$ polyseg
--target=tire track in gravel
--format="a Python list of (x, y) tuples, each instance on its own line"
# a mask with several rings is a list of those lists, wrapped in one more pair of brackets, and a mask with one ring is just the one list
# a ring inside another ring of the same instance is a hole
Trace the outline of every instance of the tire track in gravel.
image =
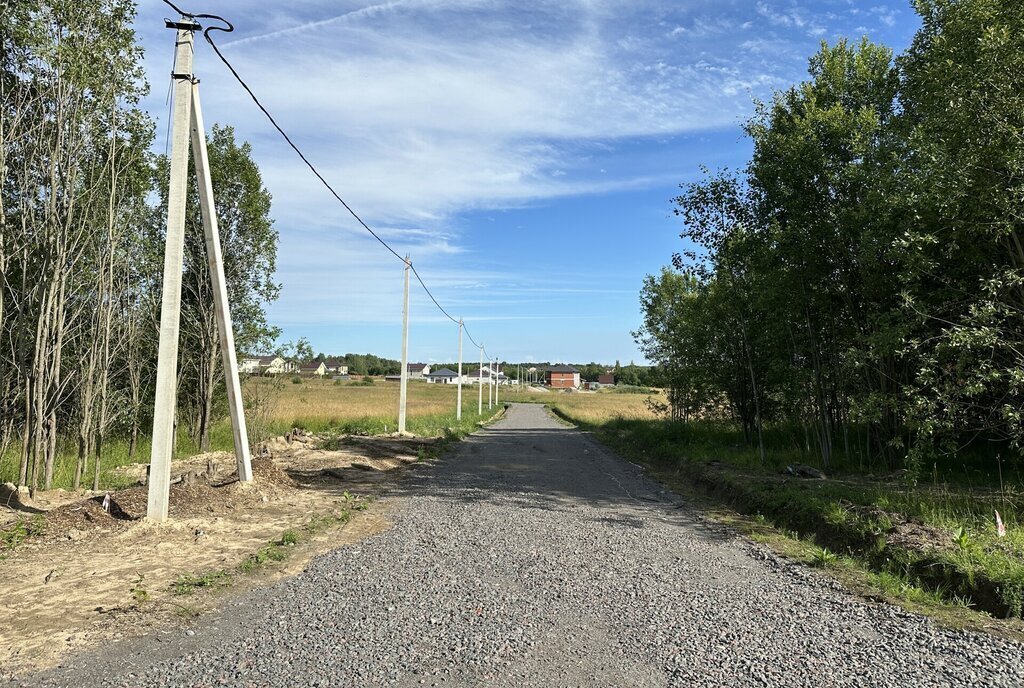
[(316, 557), (302, 574), (265, 589), (236, 597), (220, 612), (185, 632), (145, 637), (80, 655), (52, 673), (23, 679), (25, 685), (364, 686), (872, 686), (1024, 686), (1024, 648), (1019, 644), (973, 633), (941, 630), (929, 621), (888, 605), (865, 602), (807, 568), (791, 564), (717, 526), (584, 433), (555, 422), (537, 405), (514, 405), (504, 420), (473, 435), (437, 464), (415, 468), (388, 499), (396, 526), (361, 543)]

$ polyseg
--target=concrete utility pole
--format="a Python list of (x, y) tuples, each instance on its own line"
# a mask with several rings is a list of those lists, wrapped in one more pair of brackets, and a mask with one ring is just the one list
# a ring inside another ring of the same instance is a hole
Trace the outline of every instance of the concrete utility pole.
[(460, 317), (459, 324), (458, 362), (458, 368), (457, 405), (456, 416), (457, 420), (461, 420), (462, 414), (462, 387), (463, 381), (462, 379), (463, 369), (462, 365), (463, 361), (463, 321)]
[(488, 360), (489, 369), (488, 374), (488, 410), (492, 409), (493, 383), (494, 378), (493, 375), (493, 367)]
[(198, 92), (198, 82), (192, 74), (194, 32), (201, 27), (192, 20), (184, 17), (180, 22), (167, 21), (167, 27), (176, 30), (176, 39), (171, 154), (168, 194), (168, 214), (162, 296), (160, 333), (147, 509), (147, 519), (158, 522), (168, 518), (170, 474), (174, 443), (177, 385), (177, 364), (180, 321), (184, 233), (187, 193), (187, 161), (191, 139), (200, 195), (200, 203), (228, 396), (238, 474), (240, 481), (252, 480), (251, 461), (239, 380), (235, 348), (203, 122)]
[(216, 319), (218, 327), (233, 436), (238, 476), (241, 481), (252, 481), (251, 458), (242, 398), (225, 274), (213, 193), (205, 132), (199, 97), (198, 84), (194, 82), (192, 88), (191, 137), (194, 161), (199, 187), (200, 204), (207, 251), (207, 259), (212, 282)]
[(410, 259), (408, 253), (405, 258), (404, 280), (403, 315), (403, 333), (402, 338), (400, 392), (399, 406), (398, 433), (403, 435), (406, 431), (406, 411), (408, 376), (408, 330), (409, 308), (410, 265)]
[(480, 345), (480, 361), (478, 371), (478, 415), (482, 415), (482, 406), (483, 384), (483, 376), (482, 372), (483, 362), (483, 345)]
[(168, 214), (163, 275), (161, 313), (147, 510), (147, 519), (162, 522), (167, 519), (176, 401), (176, 386), (182, 279), (185, 212), (187, 185), (188, 130), (192, 104), (192, 76), (193, 32), (198, 26), (189, 19), (168, 28), (176, 28), (176, 42), (170, 172), (168, 194)]
[(494, 401), (496, 407), (498, 404), (498, 389), (500, 385), (500, 378), (497, 369), (498, 364), (498, 360), (496, 357), (495, 362), (495, 370), (494, 374), (495, 380)]

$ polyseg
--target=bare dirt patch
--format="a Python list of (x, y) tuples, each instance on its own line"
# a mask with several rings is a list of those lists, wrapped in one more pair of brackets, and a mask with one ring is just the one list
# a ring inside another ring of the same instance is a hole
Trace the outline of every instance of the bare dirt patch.
[[(233, 473), (233, 456), (222, 452), (195, 457), (173, 464), (169, 522), (155, 525), (144, 520), (147, 496), (145, 484), (109, 493), (107, 509), (102, 505), (108, 494), (66, 493), (49, 497), (44, 493), (33, 500), (33, 507), (7, 517), (0, 530), (25, 523), (30, 534), (7, 551), (0, 550), (0, 576), (4, 581), (5, 621), (0, 627), (0, 675), (49, 667), (68, 651), (106, 640), (117, 640), (185, 620), (217, 604), (220, 594), (175, 595), (174, 583), (183, 576), (230, 570), (231, 591), (261, 585), (302, 570), (312, 556), (387, 529), (387, 503), (377, 501), (366, 510), (352, 511), (398, 478), (399, 468), (416, 460), (421, 450), (433, 441), (399, 438), (341, 438), (320, 449), (326, 438), (291, 432), (260, 447), (253, 464), (255, 480), (250, 484), (239, 483)], [(239, 566), (288, 530), (302, 532), (301, 542), (287, 545), (287, 560), (239, 575)], [(128, 476), (145, 481), (145, 465), (122, 468)], [(318, 519), (330, 527), (303, 528)]]

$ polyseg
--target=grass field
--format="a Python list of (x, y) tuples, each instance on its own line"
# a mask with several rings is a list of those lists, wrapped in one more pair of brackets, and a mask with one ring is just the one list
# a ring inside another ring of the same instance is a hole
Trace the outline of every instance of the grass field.
[[(303, 379), (301, 384), (293, 384), (290, 378), (277, 379), (256, 378), (246, 381), (244, 392), (249, 401), (246, 416), (250, 442), (254, 444), (265, 438), (283, 434), (296, 426), (314, 432), (329, 432), (339, 434), (383, 434), (397, 431), (399, 384), (378, 380), (373, 384)], [(477, 421), (490, 417), (498, 409), (488, 410), (485, 390), (482, 416), (477, 414), (477, 388), (464, 386), (462, 422), (456, 421), (456, 386), (411, 381), (408, 388), (407, 409), (407, 431), (424, 436), (441, 436), (448, 430), (463, 432), (473, 428)], [(115, 438), (106, 443), (102, 459), (101, 487), (110, 489), (122, 487), (112, 473), (113, 469), (133, 462), (148, 462), (151, 446), (148, 437), (141, 438), (134, 458), (128, 457), (128, 441)], [(60, 448), (54, 472), (54, 487), (69, 488), (72, 483), (76, 458), (75, 447), (69, 442)], [(232, 450), (232, 435), (228, 418), (223, 418), (210, 427), (211, 450)], [(12, 451), (0, 457), (0, 482), (15, 480), (18, 468), (18, 455)], [(176, 459), (198, 454), (198, 448), (186, 432), (181, 430), (176, 449)]]

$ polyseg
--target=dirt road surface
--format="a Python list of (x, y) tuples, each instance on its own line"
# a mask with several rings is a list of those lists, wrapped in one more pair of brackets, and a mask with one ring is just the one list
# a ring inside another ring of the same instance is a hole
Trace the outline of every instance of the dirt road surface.
[(810, 569), (790, 564), (708, 522), (629, 463), (611, 454), (587, 435), (554, 421), (540, 406), (515, 405), (504, 420), (476, 434), (436, 464), (415, 469), (390, 497), (395, 527), (364, 541), (315, 558), (302, 574), (230, 600), (221, 611), (189, 627), (114, 644), (70, 658), (54, 673), (23, 677), (21, 685), (194, 686), (815, 686), (1024, 686), (1024, 646), (978, 634), (939, 629), (929, 621), (887, 605), (864, 602)]

